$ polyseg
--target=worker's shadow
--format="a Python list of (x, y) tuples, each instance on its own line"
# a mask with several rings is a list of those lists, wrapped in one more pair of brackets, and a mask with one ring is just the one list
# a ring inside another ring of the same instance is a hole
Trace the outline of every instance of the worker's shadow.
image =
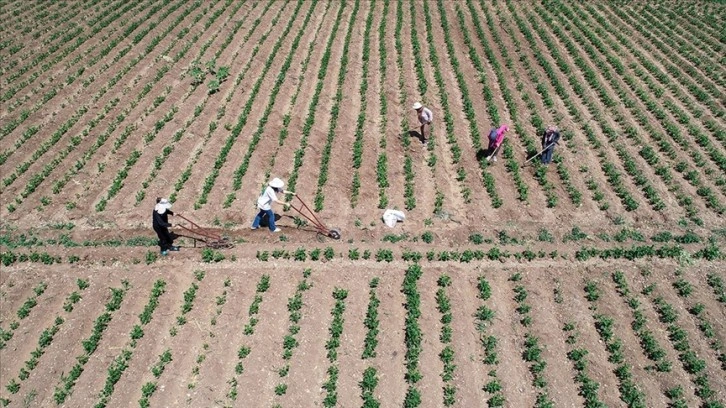
[[(269, 225), (269, 218), (266, 213), (265, 215), (262, 216), (260, 222), (260, 227), (268, 227)], [(275, 213), (274, 215), (275, 219), (275, 222), (277, 225), (278, 221), (283, 217), (279, 214)]]
[(478, 162), (479, 162), (488, 157), (488, 149), (479, 149), (476, 153), (476, 158)]
[(422, 134), (419, 132), (415, 130), (410, 130), (408, 133), (408, 137), (414, 137), (418, 139), (421, 143), (424, 143), (424, 139)]

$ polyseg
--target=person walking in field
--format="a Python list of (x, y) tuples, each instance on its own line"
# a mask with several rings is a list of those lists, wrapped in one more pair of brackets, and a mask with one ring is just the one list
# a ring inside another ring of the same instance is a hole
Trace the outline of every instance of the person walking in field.
[(284, 182), (278, 178), (273, 178), (268, 184), (268, 185), (257, 199), (257, 207), (259, 211), (255, 218), (251, 227), (252, 231), (258, 229), (263, 218), (267, 217), (269, 230), (276, 233), (282, 230), (275, 225), (275, 215), (272, 209), (271, 205), (273, 202), (284, 205), (290, 205), (290, 203), (282, 201), (277, 198), (277, 194), (296, 194), (293, 192), (283, 190)]
[(499, 148), (502, 144), (505, 138), (505, 134), (509, 129), (506, 124), (502, 124), (499, 128), (494, 128), (490, 130), (489, 137), (489, 141), (487, 155), (488, 153), (487, 161), (493, 160), (495, 163), (497, 160), (496, 154), (497, 155)]
[(152, 216), (152, 224), (154, 231), (158, 234), (160, 250), (162, 256), (166, 256), (169, 250), (174, 251), (179, 251), (179, 246), (173, 246), (173, 239), (168, 229), (173, 226), (168, 220), (168, 215), (175, 215), (171, 210), (172, 204), (165, 198), (157, 198), (155, 207)]
[(541, 142), (543, 151), (541, 157), (541, 163), (545, 165), (551, 163), (553, 154), (555, 147), (559, 140), (560, 134), (558, 129), (555, 125), (550, 125), (543, 131)]
[(433, 119), (433, 115), (431, 110), (423, 106), (420, 102), (413, 103), (413, 108), (417, 113), (418, 120), (420, 124), (420, 132), (423, 145), (427, 145), (428, 141), (426, 131), (428, 126), (429, 128)]

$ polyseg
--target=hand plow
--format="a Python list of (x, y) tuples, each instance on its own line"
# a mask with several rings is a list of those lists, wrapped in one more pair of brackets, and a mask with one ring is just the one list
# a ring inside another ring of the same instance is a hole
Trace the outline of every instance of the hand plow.
[(341, 233), (340, 229), (336, 228), (329, 229), (316, 217), (314, 213), (298, 195), (293, 196), (300, 202), (296, 207), (295, 203), (291, 202), (290, 207), (311, 223), (318, 233), (333, 239), (337, 240), (341, 238)]
[(179, 214), (174, 215), (180, 218), (190, 224), (187, 226), (182, 223), (174, 224), (178, 226), (193, 235), (188, 237), (194, 239), (194, 245), (196, 248), (196, 242), (200, 241), (205, 243), (207, 247), (218, 249), (231, 248), (235, 245), (227, 239), (210, 229), (203, 228), (187, 218)]

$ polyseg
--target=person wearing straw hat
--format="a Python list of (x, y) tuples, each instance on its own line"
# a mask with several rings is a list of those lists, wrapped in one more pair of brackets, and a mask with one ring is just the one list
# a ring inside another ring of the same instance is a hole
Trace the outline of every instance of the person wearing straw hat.
[(425, 146), (428, 142), (428, 139), (426, 135), (426, 127), (430, 125), (433, 119), (432, 111), (424, 106), (419, 102), (414, 103), (412, 108), (417, 112), (417, 116), (420, 124), (420, 132), (422, 141)]
[(168, 215), (175, 215), (171, 210), (172, 204), (165, 198), (157, 198), (155, 207), (152, 216), (152, 223), (154, 231), (156, 232), (159, 239), (160, 252), (162, 256), (166, 256), (169, 250), (174, 251), (179, 251), (179, 246), (173, 246), (173, 239), (168, 229), (173, 225), (168, 220)]
[(251, 227), (252, 231), (258, 229), (263, 218), (266, 216), (268, 220), (268, 224), (270, 231), (276, 233), (282, 230), (275, 225), (275, 215), (272, 209), (271, 204), (274, 202), (284, 205), (290, 205), (290, 203), (282, 201), (277, 198), (277, 194), (296, 194), (293, 192), (283, 190), (284, 182), (278, 178), (273, 178), (257, 199), (257, 207), (259, 210), (255, 218)]
[(558, 128), (553, 125), (549, 125), (543, 133), (541, 142), (543, 150), (541, 157), (541, 163), (545, 165), (551, 163), (554, 150), (555, 146), (558, 142), (560, 138), (560, 134)]

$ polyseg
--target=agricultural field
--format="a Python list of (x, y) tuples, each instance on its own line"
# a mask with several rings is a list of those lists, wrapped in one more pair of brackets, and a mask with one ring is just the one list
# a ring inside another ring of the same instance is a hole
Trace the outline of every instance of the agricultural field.
[[(0, 0), (0, 119), (0, 406), (151, 407), (459, 406), (464, 407), (725, 407), (726, 379), (726, 4), (708, 1), (325, 0), (84, 0), (64, 2)], [(326, 226), (340, 228), (341, 240), (326, 238), (293, 210), (280, 208), (282, 234), (249, 230), (260, 190), (271, 177), (281, 177)], [(156, 197), (169, 197), (174, 211), (227, 238), (234, 248), (208, 248), (170, 217), (181, 251), (160, 256), (150, 218)], [(540, 133), (549, 124), (559, 125), (562, 138), (549, 167), (529, 159), (540, 150)], [(497, 162), (486, 161), (488, 131), (506, 122), (510, 129)], [(421, 144), (413, 103), (420, 101), (435, 114), (428, 145)], [(391, 230), (380, 221), (384, 209), (404, 210), (407, 219)]]

